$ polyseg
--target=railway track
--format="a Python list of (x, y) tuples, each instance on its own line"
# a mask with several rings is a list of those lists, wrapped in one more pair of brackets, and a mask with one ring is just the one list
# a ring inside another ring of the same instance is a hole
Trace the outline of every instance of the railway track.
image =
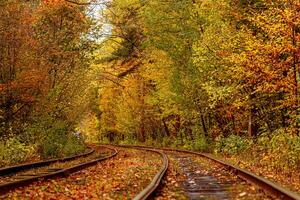
[[(1, 174), (0, 179), (0, 195), (3, 195), (9, 191), (19, 187), (27, 185), (31, 183), (40, 179), (46, 179), (53, 178), (59, 176), (65, 176), (78, 171), (85, 168), (93, 165), (99, 162), (113, 157), (117, 155), (118, 151), (114, 148), (108, 147), (103, 147), (110, 151), (110, 153), (99, 153), (93, 149), (85, 153), (75, 156), (38, 162), (8, 167), (0, 169)], [(74, 164), (70, 166), (66, 165), (65, 167), (54, 167), (56, 166), (63, 165), (71, 160)], [(76, 163), (76, 159), (86, 157), (88, 157), (83, 162), (79, 161)]]
[[(247, 182), (252, 184), (260, 188), (264, 191), (273, 196), (273, 198), (277, 199), (292, 200), (300, 200), (300, 196), (297, 194), (285, 188), (262, 177), (256, 175), (247, 170), (245, 170), (233, 165), (218, 159), (213, 156), (209, 154), (201, 153), (192, 151), (164, 148), (154, 148), (145, 146), (141, 146), (119, 145), (115, 145), (118, 146), (129, 148), (136, 148), (152, 150), (159, 150), (161, 154), (163, 152), (161, 151), (168, 152), (173, 152), (182, 153), (199, 156), (203, 158), (207, 159), (216, 163), (219, 165), (221, 165), (228, 170)], [(207, 184), (214, 184), (211, 182), (207, 182), (207, 180), (202, 180)], [(153, 187), (152, 191), (156, 190)], [(163, 175), (164, 172), (160, 174)], [(225, 198), (220, 198), (223, 199), (227, 199)], [(212, 191), (209, 192), (213, 192), (213, 189)]]
[[(13, 181), (8, 183), (0, 184), (0, 193), (2, 194), (19, 186), (28, 184), (41, 178), (50, 178), (58, 176), (64, 176), (82, 169), (89, 166), (93, 165), (98, 162), (115, 156), (118, 152), (117, 148), (125, 148), (151, 152), (160, 156), (162, 162), (159, 169), (156, 174), (152, 179), (133, 199), (136, 200), (145, 200), (153, 197), (155, 199), (169, 199), (167, 198), (157, 198), (157, 195), (160, 191), (162, 187), (163, 178), (165, 175), (169, 166), (169, 161), (168, 157), (172, 157), (172, 161), (176, 160), (181, 163), (181, 167), (187, 175), (187, 180), (183, 186), (188, 192), (189, 199), (203, 199), (203, 194), (213, 198), (211, 199), (230, 199), (230, 195), (226, 193), (225, 188), (236, 187), (235, 179), (228, 180), (222, 183), (215, 177), (221, 174), (220, 170), (216, 172), (218, 174), (210, 174), (203, 171), (199, 170), (202, 166), (197, 163), (194, 158), (198, 158), (205, 159), (222, 166), (222, 170), (227, 171), (252, 184), (260, 188), (268, 194), (272, 194), (271, 198), (260, 197), (259, 199), (287, 199), (300, 200), (300, 196), (264, 178), (258, 176), (248, 171), (232, 165), (216, 158), (211, 155), (202, 153), (184, 150), (160, 148), (154, 148), (143, 146), (113, 145), (103, 145), (112, 152), (111, 154), (92, 159), (82, 163), (63, 168), (46, 168), (46, 173), (28, 174), (21, 173), (20, 180)], [(213, 168), (209, 163), (208, 165), (203, 167)], [(112, 164), (117, 160), (111, 160)], [(245, 194), (241, 193), (241, 197)]]
[(128, 148), (133, 148), (146, 151), (149, 151), (160, 155), (162, 159), (162, 165), (160, 169), (154, 177), (149, 185), (142, 190), (138, 195), (133, 198), (133, 200), (145, 200), (151, 197), (160, 185), (163, 178), (168, 168), (169, 164), (168, 158), (166, 154), (161, 151), (160, 151), (153, 149), (138, 147), (123, 146), (121, 147)]
[(0, 168), (0, 177), (3, 176), (11, 174), (16, 173), (23, 170), (30, 169), (38, 167), (46, 166), (56, 162), (64, 162), (69, 161), (82, 157), (92, 154), (94, 151), (95, 150), (90, 148), (89, 151), (81, 154), (63, 158), (51, 159), (41, 161), (30, 163), (23, 164), (11, 166)]
[(163, 150), (168, 151), (186, 153), (195, 155), (203, 157), (223, 166), (235, 174), (242, 179), (254, 185), (259, 187), (263, 190), (271, 194), (276, 198), (287, 200), (300, 200), (300, 196), (297, 194), (285, 188), (284, 188), (277, 184), (268, 180), (268, 179), (261, 177), (249, 171), (233, 165), (219, 159), (218, 159), (211, 155), (192, 151), (182, 150), (167, 149), (163, 149)]
[[(116, 147), (102, 146), (112, 151), (111, 155), (101, 156), (100, 158), (96, 158), (86, 162), (74, 165), (64, 168), (53, 168), (51, 163), (55, 163), (58, 161), (68, 161), (73, 160), (68, 158), (66, 159), (59, 159), (54, 161), (49, 164), (51, 165), (44, 166), (47, 164), (42, 165), (38, 164), (29, 164), (25, 168), (22, 164), (19, 169), (15, 166), (10, 169), (6, 169), (7, 173), (2, 175), (11, 175), (15, 179), (6, 182), (0, 183), (0, 199), (12, 198), (7, 196), (6, 197), (6, 193), (22, 186), (26, 186), (40, 179), (48, 179), (58, 177), (64, 177), (74, 172), (80, 171), (82, 169), (95, 164), (100, 161), (105, 160), (114, 156), (117, 155), (118, 151)], [(158, 171), (150, 182), (150, 184), (138, 193), (133, 199), (136, 200), (144, 200), (148, 199), (159, 186), (162, 180), (162, 179), (168, 168), (168, 159), (166, 155), (160, 151), (136, 147), (132, 148), (130, 146), (130, 149), (145, 151), (159, 155), (158, 160), (160, 160), (159, 157), (161, 158), (161, 162), (162, 164)], [(93, 150), (92, 153), (89, 152), (84, 155), (88, 156), (93, 156), (91, 155), (97, 151)], [(93, 149), (99, 147), (98, 145), (93, 145)], [(142, 156), (146, 154), (141, 153)], [(77, 157), (84, 157), (81, 155)], [(111, 163), (114, 163), (113, 159)], [(1, 182), (1, 176), (0, 179)]]

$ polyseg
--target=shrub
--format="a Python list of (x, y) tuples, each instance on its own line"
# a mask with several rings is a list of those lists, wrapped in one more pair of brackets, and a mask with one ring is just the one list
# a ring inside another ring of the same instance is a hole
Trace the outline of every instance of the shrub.
[(177, 146), (175, 147), (177, 147), (189, 150), (193, 150), (193, 141), (187, 140), (183, 140), (183, 142), (177, 143)]
[(165, 137), (167, 136), (163, 137), (162, 141), (160, 145), (160, 146), (165, 147), (170, 147), (172, 143), (172, 139), (169, 137)]
[(265, 152), (261, 162), (265, 162), (269, 164), (278, 169), (286, 169), (293, 168), (295, 169), (299, 167), (300, 163), (300, 136), (295, 135), (291, 133), (286, 129), (279, 129), (268, 135), (266, 134), (261, 135), (258, 139), (258, 148), (263, 152)]
[(230, 155), (235, 155), (244, 151), (249, 148), (250, 148), (253, 143), (253, 141), (249, 139), (244, 138), (240, 136), (235, 135), (231, 135), (228, 137), (221, 137), (217, 138), (215, 145), (215, 151), (218, 153), (224, 153)]
[(184, 146), (184, 142), (181, 138), (177, 137), (178, 138), (171, 138), (173, 137), (170, 138), (172, 142), (171, 145), (171, 147), (175, 148)]
[(160, 143), (158, 141), (151, 138), (150, 138), (146, 139), (146, 141), (144, 143), (145, 146), (156, 146), (154, 145), (158, 144)]
[(208, 139), (203, 135), (199, 136), (198, 136), (192, 144), (192, 149), (195, 150), (204, 152), (208, 152), (209, 151), (209, 147), (210, 147)]
[(21, 142), (15, 137), (13, 137), (4, 142), (0, 142), (0, 165), (1, 167), (9, 165), (11, 165), (26, 161), (26, 160), (34, 155), (36, 151), (33, 145), (25, 145), (27, 144)]
[(64, 147), (63, 148), (63, 152), (64, 156), (69, 156), (81, 153), (85, 150), (86, 146), (85, 147), (84, 141), (82, 137), (78, 137), (72, 134), (70, 134), (67, 139), (67, 141)]
[(62, 157), (69, 156), (84, 152), (86, 148), (84, 141), (84, 139), (80, 137), (78, 137), (72, 134), (67, 134), (65, 130), (63, 129), (58, 129), (56, 128), (49, 132), (48, 133), (48, 134), (43, 141), (40, 146), (42, 158), (49, 158)]
[(62, 150), (65, 145), (67, 142), (67, 137), (66, 135), (67, 129), (64, 123), (58, 122), (57, 122), (53, 124), (52, 127), (47, 130), (45, 130), (45, 135), (43, 139), (40, 144), (40, 148), (41, 152), (40, 152), (43, 158), (51, 158), (56, 157), (63, 156), (63, 152)]

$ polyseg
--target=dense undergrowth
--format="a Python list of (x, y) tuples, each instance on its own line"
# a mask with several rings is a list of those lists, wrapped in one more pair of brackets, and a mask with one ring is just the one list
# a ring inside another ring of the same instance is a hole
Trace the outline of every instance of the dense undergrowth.
[(233, 135), (227, 138), (221, 138), (216, 141), (214, 151), (216, 154), (220, 154), (224, 156), (231, 157), (245, 161), (250, 163), (254, 163), (260, 166), (265, 166), (274, 171), (281, 171), (290, 172), (300, 169), (300, 137), (286, 132), (284, 129), (280, 129), (271, 134), (261, 134), (258, 138), (254, 139), (250, 139), (237, 136)]
[(53, 158), (69, 156), (77, 154), (85, 151), (86, 147), (84, 143), (83, 139), (79, 138), (72, 134), (56, 134), (45, 138), (44, 140), (39, 143), (35, 144), (26, 143), (22, 141), (19, 137), (13, 137), (5, 141), (0, 141), (0, 167), (2, 167), (20, 163), (27, 161), (34, 160)]
[(0, 141), (0, 167), (21, 163), (27, 161), (53, 158), (69, 156), (77, 154), (85, 151), (86, 147), (83, 137), (76, 135), (70, 131), (64, 122), (58, 121), (51, 123), (50, 122), (51, 126), (45, 127), (45, 124), (50, 124), (46, 122), (43, 124), (40, 123), (34, 124), (27, 129), (26, 132), (20, 135), (11, 136), (6, 140)]
[[(291, 172), (294, 170), (299, 170), (300, 166), (300, 136), (294, 135), (288, 132), (288, 130), (280, 129), (272, 133), (266, 133), (262, 134), (256, 138), (250, 138), (231, 134), (227, 137), (221, 136), (213, 139), (203, 136), (199, 136), (192, 140), (190, 140), (167, 137), (156, 139), (148, 139), (144, 142), (139, 142), (133, 139), (124, 139), (126, 140), (117, 139), (113, 142), (120, 144), (131, 144), (152, 146), (161, 147), (168, 147), (199, 151), (204, 152), (213, 153), (217, 155), (234, 158), (238, 160), (242, 160), (257, 164), (261, 166), (268, 166), (268, 168), (274, 171), (282, 171)], [(110, 142), (105, 137), (101, 142)]]

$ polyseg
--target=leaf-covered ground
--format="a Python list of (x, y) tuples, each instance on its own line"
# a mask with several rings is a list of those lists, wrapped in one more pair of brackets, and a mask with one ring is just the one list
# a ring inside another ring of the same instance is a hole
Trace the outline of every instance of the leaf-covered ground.
[(3, 199), (61, 199), (59, 200), (71, 199), (131, 199), (140, 192), (143, 188), (149, 184), (161, 166), (161, 159), (159, 155), (141, 150), (134, 150), (120, 149), (119, 154), (115, 157), (109, 160), (107, 160), (89, 168), (73, 174), (68, 177), (49, 180), (42, 180), (25, 187), (17, 189), (7, 194)]
[[(225, 169), (221, 166), (214, 163), (206, 159), (200, 157), (187, 154), (177, 153), (168, 153), (170, 160), (170, 167), (164, 181), (164, 184), (160, 188), (155, 198), (157, 200), (165, 200), (176, 199), (183, 200), (190, 199), (192, 195), (197, 195), (192, 198), (195, 199), (201, 199), (206, 196), (198, 192), (189, 194), (187, 190), (186, 185), (197, 182), (197, 178), (204, 176), (208, 176), (213, 177), (214, 181), (217, 181), (213, 184), (219, 184), (221, 188), (224, 187), (224, 192), (226, 196), (231, 199), (244, 200), (260, 200), (273, 199), (259, 189), (243, 181), (236, 176), (232, 174)], [(221, 199), (216, 197), (210, 196), (209, 199)], [(188, 163), (181, 163), (186, 161), (187, 158), (191, 161)], [(199, 190), (203, 189), (203, 185), (199, 185)], [(195, 173), (191, 176), (191, 172)]]
[(253, 156), (249, 156), (247, 157), (243, 155), (239, 156), (230, 156), (232, 157), (218, 155), (218, 156), (227, 161), (231, 163), (239, 166), (242, 168), (247, 169), (252, 172), (260, 176), (262, 176), (283, 186), (297, 193), (300, 193), (300, 176), (299, 172), (290, 170), (288, 168), (286, 171), (280, 170), (274, 170), (274, 169), (271, 165), (271, 163), (267, 163), (263, 164), (258, 160), (261, 157), (254, 158)]

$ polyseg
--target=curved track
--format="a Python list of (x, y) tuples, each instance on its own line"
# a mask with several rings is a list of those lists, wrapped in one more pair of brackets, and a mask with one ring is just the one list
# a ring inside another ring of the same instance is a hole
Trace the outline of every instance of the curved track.
[[(262, 177), (256, 175), (248, 171), (218, 159), (213, 156), (209, 154), (202, 153), (191, 151), (174, 149), (162, 148), (155, 148), (143, 146), (115, 145), (112, 146), (124, 148), (129, 148), (152, 152), (160, 155), (162, 159), (162, 165), (159, 170), (154, 177), (149, 185), (144, 188), (138, 195), (134, 197), (134, 200), (142, 200), (149, 199), (150, 196), (155, 193), (161, 182), (168, 168), (169, 164), (168, 157), (163, 151), (183, 153), (197, 155), (210, 160), (223, 166), (228, 170), (232, 172), (242, 179), (255, 185), (261, 188), (276, 197), (280, 199), (287, 199), (300, 200), (300, 196), (299, 195), (284, 188)], [(86, 162), (71, 166), (66, 168), (60, 169), (49, 169), (48, 173), (41, 174), (41, 173), (33, 175), (32, 177), (27, 177), (8, 183), (0, 184), (0, 194), (6, 193), (8, 191), (17, 187), (28, 184), (41, 178), (52, 178), (58, 176), (63, 176), (80, 170), (84, 168), (95, 164), (100, 161), (116, 156), (118, 152), (115, 148), (106, 145), (102, 146), (113, 152), (109, 155), (95, 158)], [(70, 157), (63, 159), (57, 159), (61, 161), (66, 161), (74, 159), (78, 157), (86, 156), (91, 154), (91, 152), (87, 152), (89, 153), (82, 154), (75, 157)], [(28, 164), (27, 168), (24, 169), (32, 168), (36, 166), (40, 167), (40, 165), (32, 165)], [(25, 166), (21, 166), (20, 165), (21, 169), (16, 168), (12, 170), (18, 171), (23, 170)], [(9, 170), (8, 169), (7, 172), (14, 173)]]
[[(265, 178), (258, 176), (255, 174), (249, 171), (233, 165), (221, 160), (216, 158), (213, 156), (209, 154), (202, 153), (191, 151), (166, 148), (156, 148), (144, 146), (140, 146), (120, 145), (115, 145), (121, 147), (132, 148), (147, 149), (152, 151), (157, 150), (162, 150), (159, 152), (163, 154), (161, 151), (169, 151), (183, 153), (193, 154), (213, 161), (223, 166), (229, 170), (233, 172), (239, 177), (242, 179), (259, 187), (265, 191), (280, 199), (289, 200), (300, 200), (300, 195), (297, 194), (285, 188), (284, 188), (277, 184)], [(156, 189), (152, 188), (152, 192)]]
[(114, 146), (126, 148), (131, 148), (148, 151), (158, 154), (162, 157), (162, 161), (163, 161), (162, 165), (159, 171), (154, 177), (149, 185), (142, 190), (138, 195), (133, 198), (133, 200), (145, 200), (149, 198), (156, 190), (159, 186), (168, 168), (169, 164), (168, 158), (166, 154), (161, 151), (159, 151), (154, 149), (146, 148), (135, 146), (117, 145), (112, 145)]
[(211, 160), (226, 167), (227, 169), (233, 172), (238, 176), (244, 180), (257, 186), (266, 191), (270, 193), (274, 196), (281, 199), (290, 200), (300, 200), (300, 196), (297, 194), (284, 188), (277, 184), (265, 178), (259, 176), (249, 171), (233, 165), (219, 159), (209, 154), (201, 153), (192, 151), (182, 150), (167, 149), (163, 149), (163, 150), (168, 151), (173, 151), (192, 154), (200, 156)]
[(12, 174), (20, 171), (34, 168), (39, 167), (46, 166), (56, 162), (62, 162), (69, 161), (82, 157), (87, 156), (93, 153), (94, 151), (94, 149), (90, 149), (88, 152), (73, 156), (63, 158), (53, 159), (52, 159), (41, 161), (30, 163), (23, 164), (11, 166), (0, 168), (0, 177), (6, 175)]
[[(104, 147), (112, 151), (110, 155), (98, 157), (86, 162), (82, 163), (69, 167), (61, 169), (57, 168), (51, 169), (51, 168), (47, 170), (47, 173), (41, 173), (26, 175), (23, 178), (21, 175), (19, 180), (17, 180), (0, 184), (0, 194), (4, 194), (9, 191), (18, 187), (26, 185), (38, 180), (38, 179), (45, 178), (43, 179), (53, 178), (59, 176), (63, 176), (76, 172), (85, 168), (93, 165), (99, 162), (113, 157), (117, 155), (118, 151), (114, 148), (106, 147), (107, 146)], [(43, 164), (42, 165), (38, 164), (29, 164), (25, 165), (25, 169), (23, 165), (19, 166), (20, 168), (17, 166), (12, 167), (12, 170), (7, 169), (7, 172), (13, 173), (26, 169), (30, 169), (39, 167), (47, 165), (48, 164), (44, 164), (43, 162), (38, 162)], [(94, 152), (94, 150), (91, 150), (90, 152), (76, 156), (66, 158), (62, 159), (51, 160), (51, 161), (48, 165), (58, 161), (69, 161), (80, 157), (87, 156)]]

